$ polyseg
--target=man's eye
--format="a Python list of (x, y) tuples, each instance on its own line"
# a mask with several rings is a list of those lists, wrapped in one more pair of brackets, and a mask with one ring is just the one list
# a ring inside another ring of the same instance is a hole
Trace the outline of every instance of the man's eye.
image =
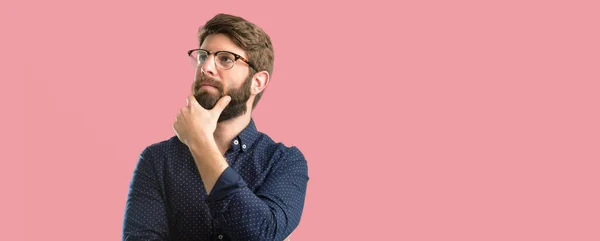
[(219, 59), (220, 62), (226, 63), (230, 63), (234, 61), (234, 59), (232, 57), (228, 56), (220, 56)]

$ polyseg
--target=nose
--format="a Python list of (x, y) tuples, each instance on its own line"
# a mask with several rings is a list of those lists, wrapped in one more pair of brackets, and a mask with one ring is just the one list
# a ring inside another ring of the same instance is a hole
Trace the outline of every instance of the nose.
[(215, 60), (214, 55), (209, 55), (201, 66), (199, 66), (202, 72), (210, 76), (215, 76), (217, 72), (216, 71), (216, 66), (214, 60)]

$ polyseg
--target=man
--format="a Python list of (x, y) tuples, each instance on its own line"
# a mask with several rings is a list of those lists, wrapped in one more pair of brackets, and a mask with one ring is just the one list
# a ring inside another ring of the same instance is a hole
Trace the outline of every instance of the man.
[(251, 115), (270, 80), (273, 68), (274, 55), (270, 38), (261, 28), (239, 17), (219, 13), (204, 25), (198, 32), (200, 48), (187, 51), (196, 68), (196, 72), (191, 94), (187, 99), (187, 105), (180, 109), (173, 126), (176, 136), (164, 141), (151, 145), (142, 151), (130, 184), (123, 225), (123, 240), (282, 240), (292, 233), (299, 223), (303, 208), (308, 178), (307, 163), (302, 153), (295, 147), (287, 147), (281, 143), (276, 143), (267, 136), (257, 130)]

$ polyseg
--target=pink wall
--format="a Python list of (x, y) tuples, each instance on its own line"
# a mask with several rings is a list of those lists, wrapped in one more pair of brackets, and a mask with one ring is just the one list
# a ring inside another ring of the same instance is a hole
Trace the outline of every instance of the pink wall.
[(128, 185), (139, 154), (145, 146), (173, 136), (171, 124), (179, 107), (183, 106), (193, 77), (185, 51), (196, 46), (197, 27), (219, 11), (239, 15), (262, 26), (273, 38), (276, 57), (274, 77), (254, 115), (258, 128), (278, 141), (298, 146), (308, 159), (310, 180), (303, 219), (291, 240), (600, 240), (600, 115), (600, 65), (599, 6), (593, 1), (498, 1), (494, 4), (483, 4), (488, 1), (410, 1), (396, 5), (375, 0), (362, 3), (327, 4), (325, 0), (289, 3), (197, 1), (109, 1), (17, 1), (0, 3), (1, 54), (2, 152), (0, 171), (0, 228), (3, 240), (119, 240)]

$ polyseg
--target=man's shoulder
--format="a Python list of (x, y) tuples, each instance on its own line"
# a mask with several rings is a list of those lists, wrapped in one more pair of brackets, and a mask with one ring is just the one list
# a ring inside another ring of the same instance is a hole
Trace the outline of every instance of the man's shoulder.
[(292, 169), (297, 173), (302, 173), (307, 175), (308, 169), (308, 163), (305, 156), (301, 150), (297, 146), (293, 145), (289, 146), (281, 142), (277, 142), (273, 144), (275, 148), (272, 158), (275, 169), (286, 170), (286, 172), (290, 172)]
[(278, 150), (283, 154), (283, 158), (290, 159), (296, 159), (296, 160), (300, 159), (304, 160), (305, 159), (304, 155), (300, 149), (296, 146), (292, 145), (293, 146), (288, 146), (281, 142), (277, 142)]
[(174, 154), (183, 151), (187, 150), (186, 146), (180, 141), (176, 135), (172, 137), (171, 138), (154, 143), (153, 143), (149, 145), (143, 150), (142, 154), (155, 155), (163, 155)]
[(267, 149), (273, 150), (273, 156), (278, 157), (275, 159), (305, 159), (305, 158), (301, 150), (297, 146), (293, 145), (287, 145), (282, 142), (276, 142), (272, 140), (269, 136), (263, 133), (261, 140), (263, 146), (267, 146)]

